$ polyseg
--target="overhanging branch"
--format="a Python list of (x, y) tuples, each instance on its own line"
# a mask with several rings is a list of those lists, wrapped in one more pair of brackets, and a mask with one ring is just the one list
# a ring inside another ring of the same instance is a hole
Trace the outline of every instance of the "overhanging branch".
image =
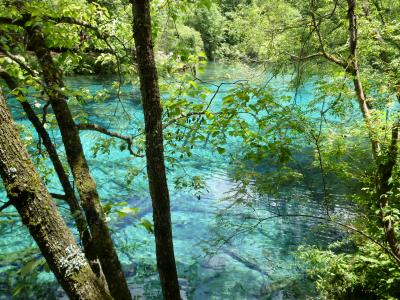
[(293, 59), (299, 61), (304, 61), (318, 57), (321, 57), (325, 55), (321, 52), (319, 53), (315, 53), (308, 55), (304, 56), (300, 56), (289, 53), (286, 53)]
[(327, 52), (324, 44), (322, 36), (320, 30), (320, 22), (317, 22), (315, 15), (313, 11), (310, 12), (313, 26), (317, 35), (318, 40), (320, 47), (321, 53), (325, 58), (346, 69), (348, 68), (348, 63)]
[(76, 125), (78, 129), (78, 130), (83, 131), (87, 130), (100, 132), (111, 137), (117, 138), (122, 140), (126, 142), (127, 144), (127, 148), (131, 155), (135, 156), (136, 157), (144, 157), (144, 155), (139, 154), (135, 152), (132, 150), (133, 138), (130, 136), (123, 135), (115, 132), (113, 132), (103, 127), (96, 124), (78, 124)]
[[(194, 116), (204, 115), (208, 110), (211, 107), (212, 103), (219, 92), (223, 85), (233, 85), (238, 84), (242, 82), (247, 82), (247, 80), (236, 80), (238, 81), (230, 82), (223, 82), (217, 85), (212, 83), (216, 88), (212, 96), (208, 102), (205, 108), (200, 111), (194, 112), (183, 113), (173, 118), (163, 125), (163, 129), (164, 129), (169, 126), (182, 119), (185, 119), (189, 117)], [(209, 83), (204, 81), (194, 76), (194, 78), (202, 83), (206, 83), (211, 84)]]
[(16, 63), (23, 69), (28, 72), (31, 76), (35, 77), (38, 75), (37, 71), (34, 70), (30, 67), (24, 62), (19, 58), (0, 46), (0, 52), (4, 54), (5, 56), (9, 58)]

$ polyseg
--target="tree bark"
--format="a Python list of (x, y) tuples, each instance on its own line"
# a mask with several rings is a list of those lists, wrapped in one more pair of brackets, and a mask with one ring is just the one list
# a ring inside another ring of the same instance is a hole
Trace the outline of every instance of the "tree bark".
[[(93, 258), (88, 255), (89, 251), (89, 245), (91, 237), (87, 224), (86, 219), (82, 213), (77, 197), (75, 195), (74, 190), (65, 171), (61, 161), (55, 148), (47, 131), (40, 120), (36, 115), (30, 104), (26, 101), (19, 102), (20, 103), (29, 120), (34, 127), (38, 135), (42, 140), (45, 147), (62, 186), (65, 194), (65, 199), (70, 209), (71, 214), (75, 222), (84, 247), (86, 257), (90, 260)], [(4, 71), (0, 70), (0, 76), (6, 83), (10, 90), (15, 90), (18, 86), (16, 82), (9, 74)]]
[(76, 243), (73, 236), (60, 215), (48, 192), (35, 169), (19, 137), (18, 131), (3, 98), (0, 89), (0, 174), (3, 180), (8, 196), (20, 215), (23, 223), (27, 226), (32, 236), (38, 245), (49, 266), (66, 292), (70, 299), (112, 299), (92, 271), (84, 255)]
[(149, 0), (131, 0), (134, 19), (133, 24), (133, 29), (136, 51), (136, 59), (138, 67), (144, 114), (146, 143), (147, 175), (148, 173), (149, 186), (153, 209), (154, 232), (156, 243), (156, 249), (157, 263), (161, 284), (164, 299), (180, 299), (180, 294), (173, 247), (173, 243), (170, 208), (170, 201), (165, 168), (163, 144), (162, 109), (160, 102), (160, 94), (158, 82), (158, 77), (155, 63), (151, 28), (150, 5)]
[(43, 79), (46, 86), (45, 90), (48, 95), (49, 99), (59, 126), (69, 165), (71, 169), (74, 179), (92, 236), (92, 246), (99, 260), (111, 294), (114, 298), (120, 300), (131, 299), (130, 292), (107, 225), (95, 182), (91, 176), (89, 170), (79, 135), (79, 131), (74, 121), (66, 101), (66, 97), (63, 93), (64, 86), (61, 73), (52, 60), (51, 54), (46, 45), (46, 41), (42, 32), (36, 27), (26, 28), (28, 34), (30, 47), (35, 53), (42, 70)]

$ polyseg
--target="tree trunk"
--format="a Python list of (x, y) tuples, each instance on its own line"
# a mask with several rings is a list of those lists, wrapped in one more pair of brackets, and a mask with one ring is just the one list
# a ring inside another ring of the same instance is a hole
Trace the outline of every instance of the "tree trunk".
[(49, 193), (35, 170), (27, 152), (24, 148), (18, 132), (9, 112), (0, 90), (0, 174), (2, 178), (10, 201), (15, 206), (21, 217), (22, 221), (28, 228), (39, 247), (49, 266), (68, 295), (72, 299), (112, 299), (92, 271), (84, 255), (74, 240), (73, 236), (60, 215)]
[(156, 243), (156, 247), (157, 263), (164, 299), (180, 299), (180, 294), (174, 255), (170, 209), (170, 202), (165, 167), (164, 158), (162, 124), (162, 111), (160, 101), (160, 93), (158, 83), (158, 79), (154, 56), (151, 27), (150, 6), (149, 0), (131, 0), (134, 19), (133, 28), (136, 51), (136, 59), (138, 67), (143, 105), (145, 124), (146, 148), (147, 170), (150, 191), (153, 209), (154, 231)]
[(392, 189), (392, 185), (390, 181), (395, 166), (397, 162), (399, 135), (399, 123), (392, 124), (392, 129), (391, 144), (388, 151), (383, 155), (380, 144), (373, 135), (372, 127), (368, 103), (361, 82), (357, 59), (357, 16), (355, 12), (356, 6), (356, 0), (347, 0), (348, 8), (347, 14), (349, 26), (349, 37), (350, 41), (349, 45), (350, 55), (349, 70), (353, 77), (354, 86), (360, 105), (360, 109), (363, 114), (369, 133), (373, 154), (377, 165), (376, 186), (376, 203), (380, 210), (380, 220), (385, 234), (385, 238), (390, 248), (391, 253), (398, 263), (400, 263), (400, 245), (393, 222), (387, 218), (385, 211), (389, 205), (390, 192)]
[[(74, 192), (72, 185), (70, 184), (68, 176), (65, 171), (61, 161), (55, 148), (47, 131), (44, 127), (42, 123), (36, 115), (31, 106), (27, 101), (22, 101), (20, 103), (29, 120), (34, 127), (40, 139), (41, 138), (56, 172), (65, 194), (66, 201), (69, 206), (71, 214), (74, 219), (81, 239), (84, 247), (86, 257), (91, 260), (89, 253), (90, 234), (85, 217), (82, 215), (81, 208)], [(16, 81), (7, 73), (1, 70), (0, 71), (0, 76), (6, 83), (10, 90), (14, 90), (18, 87)]]
[(399, 122), (393, 124), (392, 131), (391, 144), (387, 153), (387, 156), (385, 160), (379, 163), (376, 177), (377, 177), (376, 183), (377, 195), (377, 204), (380, 210), (380, 216), (385, 235), (386, 240), (390, 248), (391, 253), (396, 259), (399, 264), (400, 262), (400, 245), (396, 231), (396, 227), (391, 218), (387, 218), (385, 211), (389, 205), (389, 201), (393, 187), (391, 180), (393, 174), (393, 170), (397, 163), (399, 135)]
[(95, 182), (91, 176), (89, 170), (77, 128), (66, 101), (66, 97), (62, 90), (64, 86), (61, 73), (54, 64), (50, 52), (46, 46), (46, 42), (42, 32), (37, 28), (27, 28), (30, 46), (36, 54), (43, 73), (43, 79), (46, 85), (46, 91), (60, 129), (61, 134), (67, 157), (67, 160), (72, 172), (80, 198), (81, 204), (84, 210), (92, 236), (92, 246), (99, 260), (111, 294), (114, 298), (120, 300), (131, 299), (130, 292), (107, 225)]
[(370, 105), (367, 100), (363, 87), (361, 80), (360, 75), (357, 58), (358, 29), (357, 26), (357, 15), (355, 14), (356, 0), (347, 0), (348, 4), (348, 10), (347, 14), (349, 26), (349, 49), (350, 53), (349, 62), (346, 71), (353, 76), (353, 80), (354, 88), (356, 93), (360, 108), (369, 132), (371, 143), (373, 155), (376, 161), (380, 154), (381, 148), (379, 143), (373, 135), (373, 126), (371, 122)]

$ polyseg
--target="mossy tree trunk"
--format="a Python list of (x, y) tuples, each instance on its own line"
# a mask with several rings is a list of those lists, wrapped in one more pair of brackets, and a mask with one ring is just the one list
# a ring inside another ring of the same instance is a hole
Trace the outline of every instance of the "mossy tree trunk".
[(12, 119), (0, 89), (0, 174), (3, 180), (9, 200), (14, 205), (21, 217), (22, 221), (28, 228), (39, 247), (49, 266), (68, 295), (72, 299), (111, 299), (111, 298), (90, 267), (85, 257), (58, 211), (49, 193), (37, 173), (21, 140), (17, 129)]
[(162, 111), (160, 101), (160, 94), (158, 82), (158, 77), (155, 63), (151, 28), (150, 5), (149, 0), (131, 0), (134, 20), (133, 21), (133, 28), (136, 51), (136, 59), (138, 67), (143, 105), (145, 125), (147, 169), (150, 193), (152, 198), (154, 229), (156, 244), (156, 249), (157, 263), (162, 289), (164, 299), (180, 299), (180, 294), (177, 274), (174, 253), (170, 209), (170, 201), (165, 168), (163, 142), (162, 123)]
[(42, 71), (43, 80), (46, 86), (45, 91), (48, 96), (60, 130), (69, 166), (70, 166), (83, 209), (92, 235), (92, 241), (91, 246), (95, 252), (99, 260), (111, 294), (114, 298), (120, 300), (131, 299), (130, 292), (108, 228), (103, 210), (95, 182), (90, 174), (89, 169), (83, 149), (78, 130), (68, 106), (63, 90), (64, 85), (61, 72), (55, 65), (50, 52), (46, 45), (46, 39), (38, 27), (28, 27), (27, 30), (30, 47), (35, 53)]
[[(92, 258), (89, 254), (90, 249), (89, 245), (91, 239), (85, 216), (83, 215), (77, 198), (75, 195), (74, 190), (65, 171), (56, 149), (52, 142), (48, 133), (41, 121), (35, 113), (28, 101), (21, 101), (20, 103), (29, 120), (34, 127), (39, 137), (42, 141), (44, 145), (65, 193), (65, 200), (69, 206), (71, 214), (74, 219), (81, 239), (84, 247), (85, 253), (88, 259)], [(18, 87), (16, 80), (6, 72), (0, 69), (0, 76), (6, 83), (10, 90), (16, 90)]]

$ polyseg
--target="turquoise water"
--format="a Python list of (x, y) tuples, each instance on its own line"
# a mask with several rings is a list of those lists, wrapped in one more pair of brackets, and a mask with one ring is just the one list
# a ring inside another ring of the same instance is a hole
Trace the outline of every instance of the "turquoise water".
[[(239, 197), (237, 192), (241, 185), (241, 177), (251, 178), (250, 174), (255, 172), (259, 175), (266, 174), (270, 167), (267, 162), (239, 170), (230, 162), (229, 154), (240, 154), (242, 144), (230, 140), (227, 155), (220, 155), (205, 144), (194, 147), (192, 156), (183, 158), (180, 164), (168, 167), (176, 259), (182, 292), (187, 299), (304, 299), (315, 294), (312, 285), (305, 275), (303, 266), (296, 259), (293, 253), (300, 245), (325, 245), (342, 234), (337, 228), (324, 226), (310, 218), (274, 218), (272, 213), (321, 215), (321, 192), (312, 193), (299, 182), (295, 187), (282, 188), (275, 196), (260, 192), (262, 183), (254, 179), (241, 192)], [(115, 213), (109, 214), (109, 222), (117, 248), (133, 294), (138, 299), (161, 299), (155, 264), (153, 236), (138, 222), (142, 218), (152, 220), (151, 208), (144, 171), (144, 158), (131, 158), (126, 151), (121, 152), (117, 145), (110, 148), (110, 153), (93, 155), (91, 150), (102, 134), (85, 131), (81, 135), (92, 173), (97, 183), (103, 203), (127, 202), (129, 206), (139, 208), (138, 215), (121, 218)], [(90, 121), (122, 133), (136, 134), (143, 128), (143, 119), (139, 101), (138, 89), (126, 85), (123, 89), (122, 105), (112, 96), (102, 103), (92, 103), (74, 108), (74, 114), (82, 117), (85, 113)], [(6, 215), (0, 216), (0, 259), (35, 245), (26, 230), (16, 221), (11, 207)], [(35, 282), (30, 282), (31, 294), (37, 299), (63, 298), (63, 294), (50, 273), (45, 272), (42, 266), (35, 269)], [(262, 70), (246, 70), (218, 65), (211, 65), (202, 76), (204, 80), (211, 80), (215, 83), (222, 81), (244, 79), (265, 76)], [(109, 88), (113, 79), (92, 77), (76, 77), (66, 80), (70, 88), (85, 88), (92, 92)], [(13, 264), (0, 264), (0, 295), (0, 299), (9, 299), (20, 278), (11, 283), (7, 278), (9, 270), (23, 267), (27, 263), (18, 261)], [(179, 189), (173, 184), (176, 178), (188, 178), (192, 176), (201, 176), (205, 182), (205, 188), (198, 193), (189, 188)], [(305, 85), (296, 95), (298, 103), (306, 103), (313, 95), (312, 85)], [(57, 179), (50, 176), (48, 186), (52, 192), (61, 192)], [(127, 176), (132, 167), (139, 171), (139, 175), (127, 184)], [(274, 80), (274, 86), (284, 89), (288, 79), (282, 78)], [(26, 125), (16, 104), (12, 109), (16, 119)], [(50, 130), (55, 141), (60, 144), (58, 131)], [(226, 88), (217, 97), (216, 104), (230, 89)], [(62, 212), (67, 216), (66, 205), (59, 203)], [(34, 261), (41, 257), (33, 250)], [(170, 151), (166, 155), (178, 155)], [(318, 173), (309, 176), (318, 178)], [(32, 272), (25, 277), (33, 276)]]

